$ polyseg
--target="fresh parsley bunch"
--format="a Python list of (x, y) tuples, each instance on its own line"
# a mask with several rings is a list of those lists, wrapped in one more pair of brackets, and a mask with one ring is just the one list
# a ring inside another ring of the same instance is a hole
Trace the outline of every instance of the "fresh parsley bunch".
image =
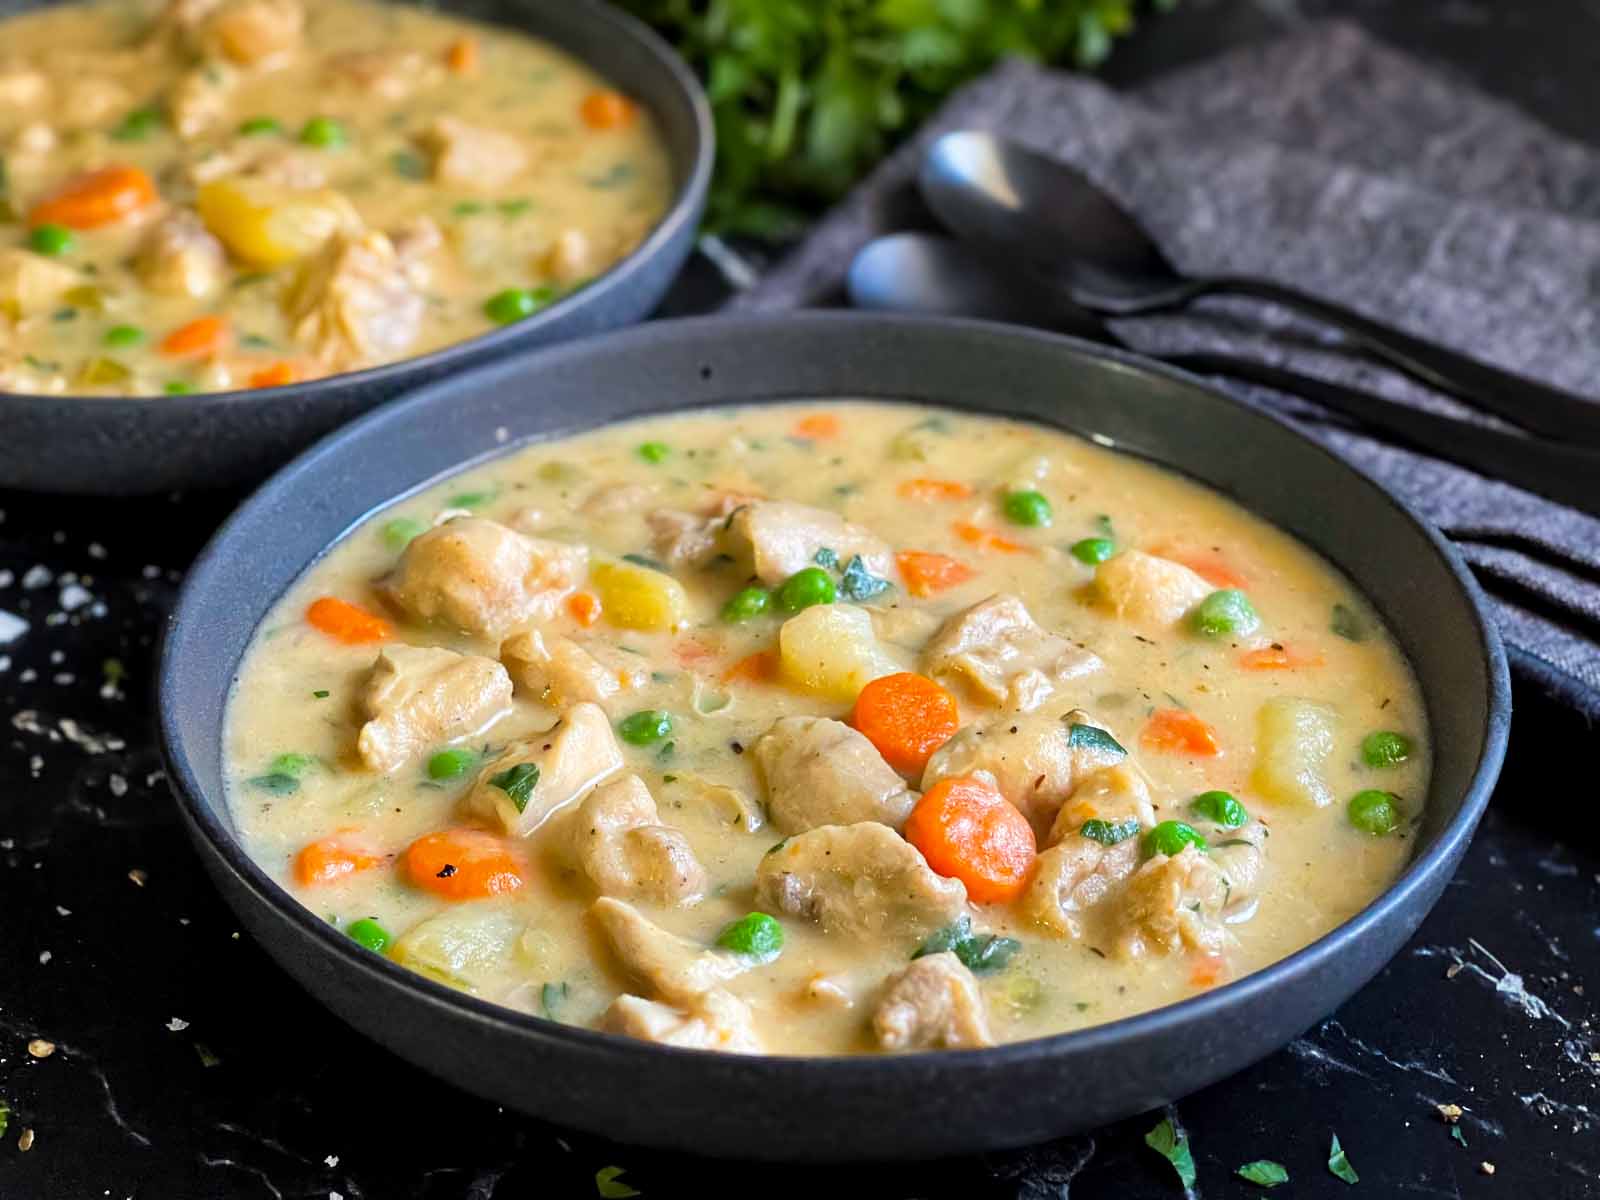
[[(837, 198), (905, 132), (911, 130), (952, 90), (1010, 54), (1092, 67), (1107, 55), (1114, 37), (1131, 29), (1138, 0), (622, 0), (622, 4), (663, 32), (705, 79), (716, 121), (720, 153), (706, 221), (710, 230), (773, 236), (793, 231), (806, 207)], [(1177, 0), (1153, 0), (1156, 8), (1169, 9)]]

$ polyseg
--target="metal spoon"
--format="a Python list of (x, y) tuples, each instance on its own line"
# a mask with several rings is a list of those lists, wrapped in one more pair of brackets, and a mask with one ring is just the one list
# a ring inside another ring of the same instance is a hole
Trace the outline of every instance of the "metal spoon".
[(1405, 373), (1532, 431), (1568, 441), (1600, 446), (1600, 403), (1517, 375), (1425, 339), (1391, 328), (1352, 310), (1270, 281), (1238, 277), (1193, 278), (1181, 275), (1146, 231), (1110, 196), (1070, 165), (1002, 137), (980, 132), (957, 132), (940, 137), (925, 154), (920, 175), (920, 191), (939, 220), (958, 235), (1059, 277), (1072, 297), (1086, 309), (1112, 317), (1167, 312), (1208, 294), (1244, 295), (1277, 303), (1343, 330), (1357, 346)]
[[(1198, 374), (1226, 375), (1304, 397), (1434, 457), (1441, 457), (1600, 517), (1600, 452), (1516, 435), (1400, 405), (1370, 393), (1267, 364), (1220, 354), (1162, 355), (1160, 360)], [(1032, 326), (1124, 348), (1130, 348), (1096, 317), (1077, 306), (1059, 287), (1031, 273), (1000, 267), (969, 245), (933, 235), (906, 233), (880, 238), (866, 246), (853, 260), (846, 282), (852, 303), (859, 308), (944, 316), (965, 316)]]

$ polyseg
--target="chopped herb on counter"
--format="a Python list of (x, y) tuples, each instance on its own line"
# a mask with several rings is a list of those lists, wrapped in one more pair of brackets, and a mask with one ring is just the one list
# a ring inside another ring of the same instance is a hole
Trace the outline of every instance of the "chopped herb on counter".
[(1144, 1138), (1146, 1145), (1160, 1154), (1170, 1163), (1186, 1189), (1194, 1186), (1197, 1176), (1187, 1135), (1179, 1135), (1170, 1119), (1163, 1118)]
[(1333, 1133), (1329, 1151), (1328, 1170), (1347, 1184), (1354, 1185), (1359, 1182), (1359, 1175), (1350, 1163), (1337, 1135)]
[(1257, 1160), (1240, 1166), (1235, 1173), (1247, 1181), (1265, 1188), (1272, 1188), (1288, 1181), (1289, 1177), (1287, 1170), (1280, 1164), (1271, 1160)]

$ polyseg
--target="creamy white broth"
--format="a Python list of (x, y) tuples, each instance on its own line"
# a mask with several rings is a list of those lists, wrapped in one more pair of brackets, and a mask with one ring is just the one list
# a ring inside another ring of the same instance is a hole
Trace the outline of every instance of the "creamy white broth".
[[(140, 395), (281, 385), (425, 354), (528, 314), (600, 276), (647, 237), (671, 201), (671, 167), (650, 114), (582, 62), (528, 34), (408, 4), (342, 0), (98, 0), (55, 5), (0, 21), (0, 391)], [(62, 196), (88, 177), (108, 171), (92, 196), (129, 202), (120, 216)], [(172, 337), (198, 321), (219, 322), (220, 337)]]
[[(1113, 736), (1148, 783), (1157, 819), (1193, 822), (1191, 798), (1215, 788), (1231, 792), (1266, 829), (1264, 876), (1252, 911), (1221, 910), (1207, 927), (1220, 941), (1131, 957), (1119, 951), (1127, 884), (1084, 912), (1077, 938), (1041, 923), (1025, 903), (968, 905), (972, 928), (1016, 939), (1021, 947), (1002, 969), (976, 977), (993, 1040), (1010, 1041), (1092, 1025), (1173, 1002), (1282, 959), (1356, 913), (1393, 881), (1408, 859), (1428, 780), (1427, 719), (1407, 665), (1370, 607), (1338, 573), (1291, 537), (1181, 476), (1040, 426), (899, 405), (832, 403), (770, 406), (655, 418), (522, 449), (409, 499), (360, 526), (288, 592), (262, 627), (228, 705), (229, 802), (248, 852), (306, 906), (341, 928), (369, 917), (398, 939), (385, 951), (444, 982), (523, 1010), (590, 1025), (625, 991), (657, 1001), (619, 961), (590, 911), (599, 893), (571, 852), (576, 800), (512, 846), (526, 884), (510, 894), (455, 903), (407, 878), (405, 848), (434, 830), (479, 823), (460, 809), (482, 762), (456, 780), (429, 779), (430, 748), (386, 775), (366, 767), (357, 752), (363, 691), (379, 650), (401, 641), (496, 658), (502, 642), (412, 620), (377, 584), (395, 568), (402, 535), (465, 511), (590, 550), (588, 593), (599, 563), (656, 554), (646, 516), (656, 509), (695, 509), (717, 490), (798, 502), (837, 513), (899, 551), (942, 553), (972, 569), (972, 578), (929, 597), (913, 597), (897, 570), (883, 595), (835, 607), (870, 613), (882, 672), (921, 670), (920, 652), (940, 622), (996, 593), (1015, 593), (1038, 624), (1099, 656), (1100, 669), (1059, 682), (1039, 712), (1077, 707)], [(706, 874), (705, 896), (694, 904), (637, 903), (647, 919), (706, 948), (726, 925), (758, 908), (752, 877), (785, 832), (773, 826), (751, 748), (781, 715), (850, 718), (854, 695), (808, 693), (778, 679), (729, 679), (730, 666), (775, 645), (784, 616), (727, 624), (719, 612), (749, 580), (742, 562), (672, 569), (688, 603), (676, 630), (617, 629), (607, 614), (583, 631), (564, 602), (539, 628), (620, 648), (648, 674), (606, 706), (613, 724), (642, 709), (672, 714), (671, 747), (620, 745), (626, 767), (648, 786), (663, 825), (680, 830)], [(877, 1051), (873, 1017), (889, 978), (904, 969), (926, 933), (888, 927), (863, 938), (827, 932), (800, 914), (777, 912), (786, 942), (779, 957), (724, 984), (745, 1005), (760, 1049), (797, 1054)], [(1108, 531), (1118, 551), (1159, 552), (1244, 589), (1263, 623), (1257, 636), (1203, 638), (1185, 618), (1161, 628), (1115, 614), (1069, 546)], [(1285, 802), (1259, 774), (1262, 705), (1287, 696), (1320, 703), (1333, 716), (1332, 751), (1318, 773), (1331, 802), (1320, 808)], [(518, 691), (507, 714), (456, 744), (495, 750), (552, 726), (567, 708)], [(332, 595), (390, 621), (390, 640), (346, 646), (305, 620), (309, 604)], [(306, 845), (327, 837), (358, 841), (372, 861), (336, 882), (301, 884), (295, 862)], [(1202, 755), (1154, 746), (1146, 735), (1163, 710), (1203, 721), (1219, 752)], [(1363, 788), (1398, 796), (1400, 827), (1381, 837), (1353, 827), (1346, 805)], [(1361, 740), (1372, 731), (1398, 731), (1412, 743), (1408, 759), (1385, 769), (1363, 763)], [(1004, 494), (1038, 490), (1054, 510), (1049, 526), (1014, 525), (1003, 515)], [(963, 728), (1001, 711), (961, 678), (940, 678), (958, 700)], [(970, 495), (909, 499), (904, 489), (922, 479), (971, 489)], [(733, 789), (765, 823), (754, 829), (717, 785)], [(1290, 665), (1244, 670), (1240, 657), (1252, 650)], [(1209, 854), (1223, 854), (1229, 831), (1211, 830)]]

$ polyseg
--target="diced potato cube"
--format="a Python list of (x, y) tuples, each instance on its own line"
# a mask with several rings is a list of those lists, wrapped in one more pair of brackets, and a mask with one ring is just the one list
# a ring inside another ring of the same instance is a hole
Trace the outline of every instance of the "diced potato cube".
[(687, 622), (689, 603), (687, 593), (675, 579), (661, 571), (627, 562), (598, 562), (591, 569), (591, 583), (600, 597), (604, 614), (615, 626), (646, 631), (673, 630)]
[(396, 941), (390, 955), (395, 961), (463, 991), (477, 992), (495, 972), (505, 967), (524, 929), (524, 923), (496, 903), (457, 905), (411, 928)]
[(1330, 804), (1335, 799), (1323, 773), (1335, 746), (1337, 714), (1329, 705), (1302, 699), (1282, 697), (1266, 701), (1258, 712), (1257, 756), (1251, 782), (1253, 787), (1267, 799), (1279, 803), (1319, 807)]
[(224, 178), (201, 186), (196, 196), (196, 208), (205, 225), (235, 257), (253, 266), (272, 268), (302, 259), (319, 249), (336, 231), (360, 229), (361, 220), (347, 198), (332, 189), (295, 189), (257, 178)]
[(1182, 564), (1136, 550), (1127, 550), (1103, 562), (1096, 568), (1093, 589), (1100, 603), (1119, 617), (1154, 626), (1171, 626), (1215, 589), (1197, 573)]
[(780, 669), (785, 680), (797, 688), (840, 701), (852, 701), (868, 681), (902, 669), (876, 641), (870, 614), (862, 608), (844, 605), (814, 605), (786, 621), (779, 632)]

